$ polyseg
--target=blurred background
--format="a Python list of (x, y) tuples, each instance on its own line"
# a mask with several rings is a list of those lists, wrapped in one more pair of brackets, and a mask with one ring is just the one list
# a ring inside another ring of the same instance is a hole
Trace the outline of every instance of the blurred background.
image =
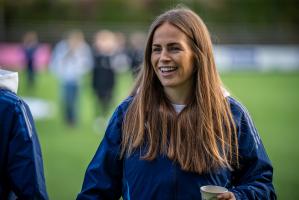
[(224, 83), (234, 97), (238, 99), (247, 107), (253, 118), (274, 167), (274, 183), (279, 199), (296, 199), (299, 185), (299, 176), (296, 172), (299, 164), (298, 126), (299, 98), (299, 0), (118, 0), (22, 0), (16, 1), (0, 0), (0, 68), (18, 71), (20, 81), (18, 94), (24, 98), (30, 106), (35, 119), (37, 129), (42, 147), (48, 192), (52, 200), (67, 200), (74, 199), (81, 188), (85, 171), (103, 136), (107, 122), (116, 106), (130, 93), (138, 67), (142, 61), (142, 54), (148, 28), (153, 19), (160, 13), (181, 3), (196, 11), (206, 23), (211, 33), (217, 65)]

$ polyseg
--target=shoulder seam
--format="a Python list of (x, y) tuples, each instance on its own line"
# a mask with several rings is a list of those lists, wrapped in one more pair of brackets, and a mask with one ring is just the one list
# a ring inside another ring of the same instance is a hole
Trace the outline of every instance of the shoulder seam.
[(19, 102), (23, 101), (21, 99), (21, 98), (14, 93), (8, 90), (2, 90), (1, 88), (0, 93), (1, 94), (2, 94), (0, 97), (2, 97), (3, 100), (6, 100), (12, 103)]
[(232, 102), (239, 107), (242, 114), (246, 114), (250, 115), (249, 112), (245, 106), (240, 102), (234, 98), (232, 97), (227, 97), (231, 100), (228, 101)]

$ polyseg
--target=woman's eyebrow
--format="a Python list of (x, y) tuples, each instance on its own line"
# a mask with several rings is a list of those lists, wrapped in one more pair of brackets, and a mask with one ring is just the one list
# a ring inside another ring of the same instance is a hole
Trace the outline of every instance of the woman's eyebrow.
[(181, 43), (175, 42), (173, 42), (166, 45), (169, 47), (177, 47), (184, 48), (184, 44), (183, 46)]
[[(172, 43), (168, 43), (165, 45), (169, 47), (176, 46), (183, 46), (179, 43), (175, 42), (170, 42)], [(153, 46), (151, 47), (160, 47), (163, 45), (155, 43), (151, 45)]]
[(158, 44), (152, 44), (152, 46), (158, 46), (158, 47), (162, 45)]
[(166, 44), (169, 46), (180, 45), (180, 44), (176, 42), (174, 42)]

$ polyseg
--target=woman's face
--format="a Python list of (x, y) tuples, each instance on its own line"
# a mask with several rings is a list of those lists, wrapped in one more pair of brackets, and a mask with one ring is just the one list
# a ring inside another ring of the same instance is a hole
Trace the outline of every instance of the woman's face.
[(187, 37), (184, 33), (174, 26), (168, 23), (164, 23), (159, 27), (155, 30), (153, 37), (151, 57), (151, 63), (158, 78), (165, 89), (170, 89), (185, 90), (189, 91), (192, 85), (194, 68), (193, 61), (193, 53), (190, 47), (188, 42)]

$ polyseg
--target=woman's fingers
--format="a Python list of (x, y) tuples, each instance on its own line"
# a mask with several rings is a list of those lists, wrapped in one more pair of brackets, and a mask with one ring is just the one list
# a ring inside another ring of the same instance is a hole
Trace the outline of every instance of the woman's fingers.
[(233, 193), (231, 192), (228, 192), (221, 194), (217, 196), (218, 200), (236, 200), (236, 199)]

